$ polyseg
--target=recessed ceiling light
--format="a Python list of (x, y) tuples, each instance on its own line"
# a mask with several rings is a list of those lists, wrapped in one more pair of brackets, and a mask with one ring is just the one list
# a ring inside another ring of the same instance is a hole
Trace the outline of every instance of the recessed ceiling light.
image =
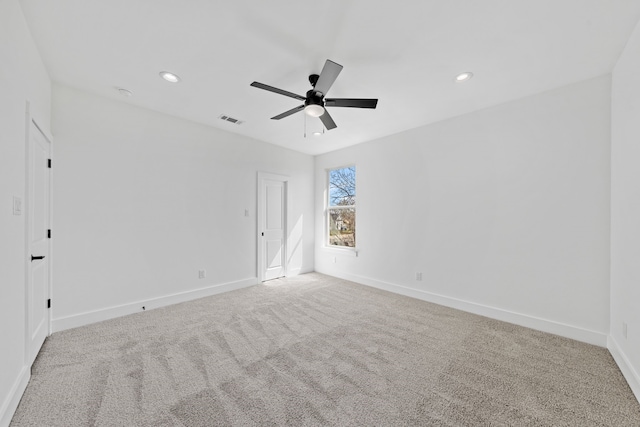
[(321, 136), (322, 134), (322, 132), (315, 131), (317, 132), (313, 132), (313, 136)]
[(181, 81), (180, 77), (173, 73), (167, 71), (163, 71), (158, 74), (166, 81), (173, 83), (177, 83)]
[(473, 77), (473, 73), (471, 72), (465, 72), (458, 74), (455, 78), (456, 82), (462, 82), (467, 81)]
[(127, 97), (131, 97), (133, 94), (131, 91), (124, 88), (117, 88), (118, 92), (123, 96)]

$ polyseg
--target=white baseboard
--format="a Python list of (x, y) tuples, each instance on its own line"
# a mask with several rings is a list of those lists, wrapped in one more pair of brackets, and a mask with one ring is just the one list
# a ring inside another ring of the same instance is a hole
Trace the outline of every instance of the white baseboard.
[(143, 311), (140, 307), (144, 306), (145, 310), (149, 310), (226, 292), (243, 288), (254, 285), (259, 283), (257, 278), (255, 277), (228, 283), (212, 285), (207, 287), (155, 298), (125, 304), (59, 318), (52, 319), (52, 332), (56, 332), (115, 318)]
[(624, 352), (621, 349), (617, 342), (612, 336), (608, 336), (607, 344), (607, 348), (617, 364), (626, 380), (639, 403), (640, 403), (640, 374), (636, 371)]
[(557, 335), (602, 347), (607, 347), (607, 334), (557, 322), (480, 304), (429, 292), (353, 274), (338, 272), (328, 272), (316, 270), (320, 273), (329, 275), (395, 293), (480, 315), (537, 330)]
[(30, 367), (25, 366), (21, 371), (0, 408), (0, 427), (8, 427), (26, 388), (30, 378)]

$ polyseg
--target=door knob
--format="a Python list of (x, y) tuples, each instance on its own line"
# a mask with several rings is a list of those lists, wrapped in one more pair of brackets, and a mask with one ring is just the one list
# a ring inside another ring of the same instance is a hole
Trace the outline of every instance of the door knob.
[(44, 256), (35, 256), (31, 255), (31, 261), (44, 259), (46, 257)]

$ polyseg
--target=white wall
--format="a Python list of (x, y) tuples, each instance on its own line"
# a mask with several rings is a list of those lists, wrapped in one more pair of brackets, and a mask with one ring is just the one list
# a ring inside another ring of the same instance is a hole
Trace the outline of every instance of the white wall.
[[(633, 33), (613, 72), (612, 101), (612, 165), (611, 226), (611, 334), (609, 348), (624, 373), (636, 396), (640, 401), (640, 82), (637, 77), (640, 72), (640, 23)], [(627, 323), (627, 337), (623, 337), (623, 323)]]
[[(609, 323), (610, 76), (608, 75), (316, 157), (316, 267), (317, 271), (604, 346)], [(357, 170), (357, 258), (323, 248), (323, 218), (325, 169), (355, 163)], [(423, 272), (423, 281), (416, 281), (415, 272)]]
[[(291, 274), (313, 271), (313, 157), (219, 130), (54, 84), (52, 128), (56, 145), (53, 171), (55, 200), (53, 223), (55, 254), (53, 309), (54, 331), (141, 310), (142, 304), (149, 308), (256, 283), (256, 226), (257, 172), (262, 171), (291, 176), (291, 201), (289, 270)], [(207, 270), (207, 279), (198, 279), (199, 269)]]
[(0, 122), (0, 426), (7, 426), (29, 377), (29, 370), (25, 363), (25, 216), (14, 216), (12, 212), (13, 196), (20, 197), (24, 203), (26, 166), (25, 151), (26, 103), (30, 102), (30, 113), (46, 133), (49, 129), (50, 115), (50, 81), (25, 22), (19, 3), (15, 0), (0, 0)]

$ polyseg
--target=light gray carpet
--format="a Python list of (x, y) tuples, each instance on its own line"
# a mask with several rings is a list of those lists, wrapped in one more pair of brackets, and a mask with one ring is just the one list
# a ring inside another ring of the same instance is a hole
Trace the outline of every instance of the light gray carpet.
[(640, 407), (607, 350), (597, 347), (316, 274), (308, 274), (58, 333), (48, 338), (33, 368), (33, 376), (11, 425), (22, 426), (440, 426), (520, 425), (525, 426), (640, 426)]

